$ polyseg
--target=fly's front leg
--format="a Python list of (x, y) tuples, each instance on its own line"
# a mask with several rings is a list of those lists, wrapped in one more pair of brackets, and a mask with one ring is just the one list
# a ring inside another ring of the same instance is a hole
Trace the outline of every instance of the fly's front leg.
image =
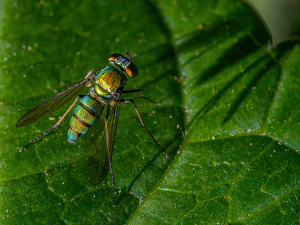
[[(134, 100), (132, 99), (121, 99), (122, 104), (123, 103), (127, 103), (131, 102), (133, 105), (137, 115), (142, 125), (145, 129), (149, 135), (150, 135), (153, 140), (159, 147), (163, 152), (168, 159), (168, 156), (166, 152), (164, 150), (155, 139), (148, 129), (147, 128), (142, 119), (136, 105)], [(142, 90), (141, 88), (140, 90)]]
[(53, 127), (49, 129), (45, 132), (40, 135), (34, 139), (30, 141), (27, 145), (20, 149), (20, 151), (24, 150), (31, 144), (35, 142), (54, 129), (62, 122), (65, 117), (70, 111), (76, 103), (79, 98), (80, 97), (84, 97), (80, 95), (78, 96), (77, 96), (75, 100), (72, 104), (60, 119)]

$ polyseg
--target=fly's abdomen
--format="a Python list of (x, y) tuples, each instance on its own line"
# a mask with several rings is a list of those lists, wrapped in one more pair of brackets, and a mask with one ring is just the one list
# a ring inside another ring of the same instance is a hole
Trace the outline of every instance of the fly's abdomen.
[(69, 124), (68, 137), (68, 141), (71, 143), (77, 140), (80, 136), (88, 131), (88, 130), (95, 122), (100, 116), (104, 109), (104, 106), (99, 103), (99, 102), (87, 95), (80, 101), (79, 105), (75, 109)]

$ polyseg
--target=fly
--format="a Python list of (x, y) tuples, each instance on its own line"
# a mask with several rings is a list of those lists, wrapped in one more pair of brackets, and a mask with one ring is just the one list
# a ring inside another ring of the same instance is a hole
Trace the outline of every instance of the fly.
[[(139, 92), (142, 99), (143, 89), (131, 90), (123, 90), (127, 81), (127, 77), (134, 78), (138, 76), (138, 67), (130, 60), (138, 54), (130, 56), (126, 48), (126, 57), (118, 53), (111, 54), (108, 58), (109, 64), (99, 72), (92, 70), (88, 72), (84, 79), (76, 83), (60, 93), (39, 104), (24, 114), (16, 123), (16, 127), (20, 127), (28, 125), (44, 117), (49, 115), (69, 102), (72, 98), (77, 97), (64, 114), (55, 125), (28, 143), (23, 149), (24, 149), (47, 134), (58, 126), (75, 105), (79, 98), (82, 98), (76, 108), (70, 120), (68, 134), (68, 141), (71, 143), (75, 142), (78, 138), (89, 130), (85, 152), (85, 162), (88, 179), (91, 184), (96, 185), (103, 181), (109, 169), (112, 177), (113, 195), (113, 206), (115, 206), (115, 188), (112, 161), (112, 155), (115, 141), (121, 103), (132, 103), (136, 113), (142, 125), (155, 143), (162, 150), (166, 157), (168, 156), (152, 135), (145, 125), (141, 117), (134, 100), (132, 99), (122, 99), (120, 95), (128, 93)], [(89, 87), (89, 91), (87, 95), (80, 94)]]

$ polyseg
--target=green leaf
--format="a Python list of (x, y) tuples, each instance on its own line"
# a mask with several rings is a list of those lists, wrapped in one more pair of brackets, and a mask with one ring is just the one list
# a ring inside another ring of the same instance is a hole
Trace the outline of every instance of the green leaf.
[[(300, 201), (299, 180), (300, 119), (299, 62), (299, 43), (295, 40), (288, 41), (273, 48), (269, 47), (270, 36), (258, 17), (247, 5), (240, 1), (143, 1), (58, 1), (17, 1), (7, 0), (2, 4), (0, 46), (1, 85), (0, 100), (0, 126), (2, 135), (0, 141), (0, 203), (1, 224), (184, 224), (296, 224), (299, 220)], [(141, 125), (131, 104), (122, 104), (113, 158), (113, 165), (116, 190), (116, 207), (113, 207), (113, 194), (110, 174), (96, 187), (88, 183), (84, 165), (85, 138), (81, 137), (74, 145), (67, 142), (67, 132), (71, 112), (59, 127), (24, 150), (20, 151), (28, 142), (52, 127), (67, 109), (68, 104), (51, 115), (25, 127), (16, 128), (15, 123), (28, 110), (83, 78), (88, 70), (107, 65), (107, 57), (114, 52), (125, 53), (124, 18), (126, 18), (125, 30), (129, 54), (143, 53), (132, 59), (139, 69), (139, 77), (127, 81), (126, 90), (144, 88), (144, 96), (154, 101), (146, 101), (133, 93), (121, 97), (134, 99), (148, 128), (170, 157), (166, 158)], [(294, 30), (300, 30), (297, 23)]]

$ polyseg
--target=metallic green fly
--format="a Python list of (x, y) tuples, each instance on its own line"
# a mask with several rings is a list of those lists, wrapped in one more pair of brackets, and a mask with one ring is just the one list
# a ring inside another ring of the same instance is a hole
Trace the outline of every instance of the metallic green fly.
[[(96, 185), (103, 181), (106, 176), (109, 168), (112, 176), (113, 194), (113, 204), (115, 207), (115, 189), (112, 162), (112, 155), (114, 146), (121, 103), (132, 103), (140, 122), (147, 132), (167, 157), (168, 156), (149, 131), (143, 122), (134, 100), (132, 99), (122, 99), (120, 95), (135, 92), (139, 92), (142, 99), (143, 89), (131, 90), (123, 90), (127, 81), (127, 76), (134, 79), (138, 74), (138, 69), (131, 59), (137, 55), (130, 56), (126, 49), (126, 56), (116, 53), (110, 55), (108, 59), (110, 64), (98, 72), (92, 70), (88, 72), (84, 79), (73, 85), (60, 93), (41, 103), (24, 114), (16, 123), (16, 127), (28, 125), (44, 117), (49, 115), (60, 108), (76, 96), (75, 100), (61, 118), (54, 126), (31, 141), (22, 149), (24, 149), (54, 129), (60, 124), (76, 103), (79, 98), (82, 98), (78, 105), (75, 109), (69, 124), (68, 137), (68, 141), (71, 143), (75, 141), (89, 130), (85, 152), (85, 160), (88, 179), (91, 184)], [(90, 88), (88, 95), (80, 95), (86, 88)]]

